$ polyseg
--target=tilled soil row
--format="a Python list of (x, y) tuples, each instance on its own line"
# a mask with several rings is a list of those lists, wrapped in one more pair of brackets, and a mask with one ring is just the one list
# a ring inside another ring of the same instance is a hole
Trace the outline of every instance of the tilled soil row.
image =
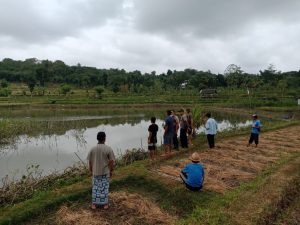
[[(238, 187), (242, 182), (246, 182), (252, 179), (271, 164), (277, 161), (284, 156), (290, 155), (292, 153), (300, 151), (300, 126), (297, 126), (260, 134), (260, 142), (257, 148), (253, 146), (247, 147), (248, 137), (243, 136), (233, 138), (217, 143), (217, 147), (212, 150), (208, 149), (205, 151), (200, 153), (201, 163), (205, 168), (206, 174), (204, 188), (216, 192), (223, 193), (228, 190)], [(173, 165), (162, 165), (156, 170), (160, 174), (175, 180), (178, 180), (181, 169), (190, 162), (188, 158), (179, 160)]]

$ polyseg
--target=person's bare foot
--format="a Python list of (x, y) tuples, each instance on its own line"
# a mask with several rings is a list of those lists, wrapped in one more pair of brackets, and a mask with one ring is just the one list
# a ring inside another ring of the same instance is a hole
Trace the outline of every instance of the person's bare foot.
[(109, 209), (109, 205), (107, 204), (103, 206), (104, 211), (105, 210)]
[(95, 204), (92, 204), (90, 208), (93, 210), (97, 210), (95, 209), (97, 208)]

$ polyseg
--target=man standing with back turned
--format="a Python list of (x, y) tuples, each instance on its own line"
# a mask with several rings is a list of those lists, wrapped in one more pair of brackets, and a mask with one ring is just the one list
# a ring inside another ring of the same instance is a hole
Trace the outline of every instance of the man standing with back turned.
[(181, 108), (179, 112), (180, 114), (180, 139), (181, 147), (184, 148), (188, 148), (187, 129), (188, 131), (188, 122), (187, 117), (185, 113), (185, 111), (182, 107), (182, 110)]
[(172, 115), (174, 122), (174, 129), (173, 142), (174, 148), (175, 150), (179, 150), (179, 146), (177, 134), (178, 134), (179, 124), (179, 119), (174, 110), (172, 110)]
[(169, 155), (171, 153), (173, 141), (174, 132), (174, 121), (173, 119), (171, 110), (167, 110), (166, 113), (167, 117), (165, 121), (164, 128), (164, 135), (163, 135), (165, 151), (165, 155)]
[(214, 148), (215, 147), (215, 143), (214, 136), (216, 135), (218, 127), (217, 122), (212, 118), (211, 117), (211, 113), (207, 113), (206, 115), (207, 119), (205, 126), (205, 133), (207, 136), (208, 144), (210, 148)]
[(106, 134), (103, 132), (98, 132), (97, 137), (98, 142), (97, 146), (93, 147), (88, 154), (87, 159), (89, 167), (89, 170), (92, 174), (92, 180), (93, 184), (92, 191), (92, 209), (96, 209), (98, 207), (103, 207), (104, 210), (109, 208), (108, 202), (109, 186), (109, 179), (112, 175), (112, 173), (115, 163), (115, 157), (113, 151), (109, 146), (105, 145), (106, 138)]

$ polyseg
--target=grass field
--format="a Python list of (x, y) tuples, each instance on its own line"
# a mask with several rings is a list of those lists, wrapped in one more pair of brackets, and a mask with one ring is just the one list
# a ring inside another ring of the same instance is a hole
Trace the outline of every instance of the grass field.
[[(300, 127), (298, 121), (290, 122), (276, 122), (268, 127), (264, 127), (259, 148), (247, 148), (248, 130), (244, 129), (238, 132), (228, 132), (218, 136), (217, 143), (218, 148), (212, 151), (208, 150), (203, 137), (196, 137), (193, 149), (174, 154), (171, 158), (163, 158), (154, 163), (146, 161), (139, 161), (125, 167), (119, 167), (115, 172), (111, 185), (111, 208), (112, 214), (101, 211), (93, 212), (88, 209), (90, 198), (90, 178), (84, 175), (74, 178), (72, 182), (58, 182), (46, 189), (37, 191), (30, 199), (12, 205), (0, 206), (0, 224), (100, 224), (100, 220), (106, 222), (105, 224), (277, 224), (297, 224), (298, 220), (300, 184), (300, 168), (299, 135)], [(187, 190), (177, 181), (176, 172), (186, 162), (191, 151), (199, 151), (207, 172), (207, 177), (204, 190), (199, 193), (193, 193)], [(170, 169), (172, 173), (164, 176)], [(289, 135), (291, 132), (294, 136)], [(168, 169), (164, 170), (167, 165)]]
[[(41, 109), (46, 113), (61, 113), (68, 114), (68, 110), (78, 110), (78, 115), (84, 114), (88, 111), (93, 114), (118, 113), (122, 111), (136, 112), (154, 109), (160, 112), (169, 108), (192, 107), (197, 104), (204, 109), (247, 116), (255, 111), (264, 116), (265, 120), (259, 148), (246, 147), (249, 132), (248, 128), (224, 132), (217, 136), (217, 149), (212, 151), (207, 149), (205, 137), (201, 136), (195, 137), (193, 149), (186, 151), (182, 151), (168, 158), (162, 158), (153, 164), (146, 160), (135, 162), (131, 165), (118, 167), (111, 182), (111, 213), (100, 210), (96, 212), (89, 210), (91, 187), (90, 177), (82, 173), (68, 177), (60, 177), (35, 190), (26, 198), (16, 201), (18, 195), (12, 197), (11, 204), (0, 204), (0, 224), (60, 224), (64, 225), (79, 224), (192, 224), (229, 225), (293, 224), (300, 224), (299, 212), (300, 188), (300, 170), (299, 109), (294, 99), (289, 97), (280, 99), (276, 98), (265, 99), (263, 93), (258, 94), (251, 99), (241, 90), (220, 93), (219, 97), (212, 99), (200, 98), (198, 94), (189, 92), (167, 93), (160, 95), (141, 95), (104, 93), (101, 99), (94, 98), (92, 93), (87, 94), (85, 90), (73, 90), (72, 94), (65, 96), (54, 94), (30, 97), (16, 94), (19, 88), (17, 86), (13, 96), (0, 98), (1, 117), (23, 116), (28, 108), (32, 117), (36, 115), (41, 116)], [(188, 161), (189, 153), (197, 150), (206, 169), (207, 176), (204, 190), (198, 193), (193, 193), (186, 190), (178, 180), (178, 172)], [(38, 124), (9, 119), (0, 121), (1, 138), (10, 141), (16, 136), (33, 130), (38, 134), (42, 132), (60, 132), (47, 129), (47, 124)], [(90, 124), (82, 124), (78, 126), (88, 127)], [(289, 120), (282, 120), (286, 115)], [(62, 132), (65, 126), (61, 125)]]
[(218, 94), (213, 97), (209, 96), (202, 96), (196, 89), (192, 89), (144, 91), (143, 93), (119, 92), (115, 93), (108, 89), (105, 89), (100, 98), (99, 97), (93, 88), (80, 89), (76, 87), (72, 87), (70, 92), (65, 95), (61, 94), (59, 85), (49, 85), (44, 88), (37, 87), (35, 91), (31, 94), (26, 84), (18, 83), (10, 84), (11, 95), (4, 97), (0, 97), (0, 104), (76, 104), (132, 104), (137, 103), (141, 104), (158, 103), (167, 104), (165, 103), (178, 104), (194, 104), (211, 105), (237, 107), (249, 107), (249, 108), (277, 106), (293, 107), (297, 107), (297, 99), (299, 96), (297, 90), (287, 90), (283, 93), (279, 92), (276, 87), (267, 90), (258, 88), (251, 90), (248, 96), (246, 88), (218, 88)]

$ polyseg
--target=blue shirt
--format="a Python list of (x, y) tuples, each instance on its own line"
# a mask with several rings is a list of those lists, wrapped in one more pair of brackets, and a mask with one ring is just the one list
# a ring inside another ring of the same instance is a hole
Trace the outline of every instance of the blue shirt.
[(187, 165), (183, 168), (182, 172), (187, 174), (187, 184), (193, 187), (201, 187), (204, 179), (204, 170), (202, 165), (197, 163), (192, 163)]
[(173, 135), (175, 133), (174, 128), (174, 120), (172, 116), (168, 116), (165, 121), (165, 125), (168, 127), (167, 130), (166, 135)]
[(206, 136), (207, 134), (214, 135), (217, 133), (218, 126), (216, 121), (212, 118), (209, 118), (206, 123), (205, 126), (205, 132)]
[(261, 133), (260, 132), (261, 123), (260, 120), (253, 120), (252, 126), (251, 133), (257, 134)]

